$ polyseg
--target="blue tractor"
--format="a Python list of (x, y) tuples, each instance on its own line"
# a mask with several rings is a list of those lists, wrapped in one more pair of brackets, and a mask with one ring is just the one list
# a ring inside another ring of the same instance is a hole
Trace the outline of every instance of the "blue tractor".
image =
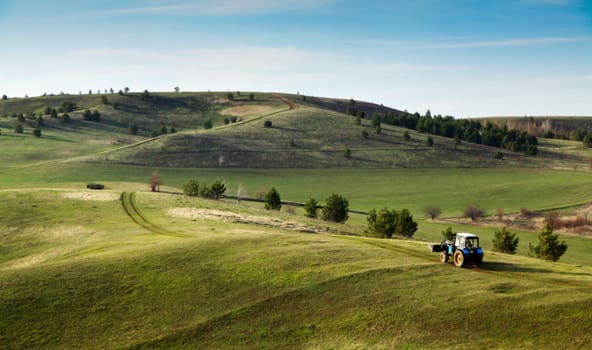
[(440, 261), (443, 263), (447, 263), (450, 257), (452, 257), (454, 265), (458, 267), (463, 267), (471, 265), (479, 267), (482, 263), (483, 259), (483, 251), (479, 244), (479, 237), (470, 233), (457, 233), (453, 240), (446, 240), (439, 244), (431, 245), (432, 252), (440, 252)]

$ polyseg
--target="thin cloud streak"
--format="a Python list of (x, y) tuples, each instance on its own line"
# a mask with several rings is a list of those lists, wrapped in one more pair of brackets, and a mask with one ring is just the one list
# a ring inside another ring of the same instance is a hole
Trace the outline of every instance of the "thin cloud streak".
[(512, 39), (492, 41), (482, 41), (466, 42), (448, 43), (428, 45), (425, 48), (440, 49), (471, 48), (480, 48), (503, 47), (514, 47), (527, 46), (542, 45), (563, 44), (590, 41), (592, 37), (545, 37), (543, 38), (530, 38)]
[(478, 48), (522, 47), (532, 46), (556, 45), (592, 41), (592, 36), (579, 36), (577, 37), (553, 37), (531, 38), (521, 38), (497, 40), (467, 41), (432, 43), (427, 43), (404, 41), (375, 39), (369, 40), (349, 41), (349, 43), (354, 44), (374, 46), (392, 47), (408, 49), (455, 49)]
[(173, 3), (168, 5), (139, 7), (124, 8), (95, 12), (94, 15), (145, 15), (149, 14), (160, 15), (197, 15), (220, 16), (260, 13), (268, 13), (290, 11), (321, 7), (337, 0), (285, 0), (281, 1), (271, 0), (201, 0), (203, 1), (191, 2)]

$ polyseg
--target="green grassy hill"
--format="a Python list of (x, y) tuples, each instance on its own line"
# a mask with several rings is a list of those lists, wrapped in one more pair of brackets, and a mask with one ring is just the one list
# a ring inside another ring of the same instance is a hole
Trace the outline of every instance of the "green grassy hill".
[[(81, 95), (50, 96), (0, 101), (0, 141), (5, 153), (2, 167), (51, 160), (63, 160), (84, 155), (86, 161), (156, 166), (224, 168), (447, 168), (504, 167), (582, 168), (589, 167), (592, 152), (575, 142), (541, 139), (540, 152), (535, 158), (504, 150), (504, 160), (494, 158), (498, 149), (464, 142), (456, 147), (451, 139), (432, 136), (435, 144), (430, 148), (426, 143), (427, 135), (382, 123), (381, 133), (377, 134), (369, 118), (374, 113), (397, 110), (364, 102), (356, 102), (355, 106), (369, 116), (358, 125), (355, 118), (343, 113), (349, 102), (344, 100), (286, 95), (296, 106), (294, 110), (274, 94), (256, 93), (252, 101), (246, 92), (229, 99), (228, 93), (155, 93), (147, 95), (133, 94)], [(48, 107), (58, 109), (66, 102), (76, 103), (77, 109), (69, 114), (73, 121), (64, 124), (61, 113), (56, 119), (44, 114), (41, 139), (34, 139), (31, 133), (37, 119)], [(101, 121), (83, 121), (83, 111), (96, 109), (101, 115)], [(24, 116), (25, 134), (17, 134), (12, 130), (19, 114)], [(177, 134), (165, 134), (154, 138), (164, 126), (168, 131), (174, 128)], [(138, 135), (130, 135), (128, 131), (130, 124), (139, 128)], [(403, 136), (406, 130), (411, 138), (407, 142)], [(265, 121), (273, 123), (271, 128), (264, 127)], [(211, 123), (212, 129), (204, 128), (205, 123)]]
[[(314, 232), (327, 224), (284, 213), (270, 215), (257, 207), (136, 191), (134, 208), (155, 231), (136, 224), (127, 214), (118, 198), (122, 190), (132, 191), (140, 189), (137, 184), (113, 183), (107, 192), (81, 191), (75, 188), (29, 191), (0, 191), (3, 227), (0, 266), (0, 340), (10, 348), (34, 349), (93, 348), (217, 348), (233, 349), (300, 348), (320, 349), (451, 348), (585, 348), (591, 346), (592, 268), (546, 263), (527, 258), (486, 252), (486, 262), (481, 269), (460, 269), (439, 263), (435, 254), (429, 253), (424, 242), (380, 239), (300, 232), (301, 228)], [(354, 226), (330, 225), (335, 230), (353, 230)]]

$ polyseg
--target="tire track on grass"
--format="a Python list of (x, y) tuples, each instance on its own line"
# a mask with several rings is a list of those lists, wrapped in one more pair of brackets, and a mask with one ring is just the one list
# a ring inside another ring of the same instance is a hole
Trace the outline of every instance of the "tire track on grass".
[(135, 202), (135, 192), (122, 192), (120, 196), (120, 200), (123, 208), (127, 216), (135, 223), (145, 229), (149, 231), (157, 234), (166, 235), (170, 235), (173, 233), (159, 226), (154, 224), (147, 219), (145, 217), (138, 208)]

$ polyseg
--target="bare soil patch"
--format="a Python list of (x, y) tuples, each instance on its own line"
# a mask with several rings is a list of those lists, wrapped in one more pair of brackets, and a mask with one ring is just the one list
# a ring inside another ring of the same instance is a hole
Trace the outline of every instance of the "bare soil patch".
[(238, 223), (261, 225), (274, 227), (308, 233), (316, 233), (327, 232), (324, 230), (319, 227), (314, 227), (295, 222), (285, 221), (274, 218), (241, 214), (228, 211), (224, 211), (208, 209), (194, 208), (173, 208), (168, 211), (168, 215), (175, 217), (195, 219), (222, 220)]
[(89, 201), (111, 201), (118, 200), (119, 197), (118, 194), (111, 192), (107, 192), (85, 191), (79, 192), (67, 192), (63, 194), (63, 197), (69, 199)]
[(274, 107), (262, 105), (249, 105), (247, 106), (240, 106), (232, 107), (222, 110), (221, 113), (223, 115), (242, 117), (246, 116), (264, 114), (272, 111)]

